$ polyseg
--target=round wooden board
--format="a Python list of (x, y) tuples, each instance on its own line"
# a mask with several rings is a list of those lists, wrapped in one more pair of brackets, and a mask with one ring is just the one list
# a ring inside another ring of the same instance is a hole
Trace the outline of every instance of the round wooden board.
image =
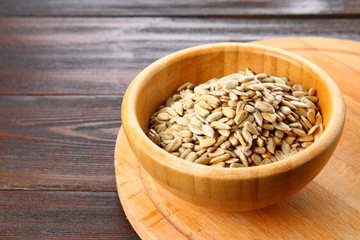
[(129, 220), (136, 231), (142, 239), (310, 239), (357, 239), (360, 235), (360, 93), (360, 43), (346, 40), (319, 38), (289, 38), (285, 39), (274, 39), (256, 42), (257, 43), (282, 48), (307, 58), (325, 70), (336, 82), (343, 93), (346, 106), (346, 120), (343, 134), (336, 150), (329, 162), (319, 175), (312, 182), (299, 192), (285, 201), (270, 207), (250, 212), (222, 212), (205, 209), (188, 203), (170, 194), (155, 182), (151, 178), (139, 165), (128, 144), (122, 128), (119, 133), (115, 151), (115, 164), (117, 188), (122, 205)]

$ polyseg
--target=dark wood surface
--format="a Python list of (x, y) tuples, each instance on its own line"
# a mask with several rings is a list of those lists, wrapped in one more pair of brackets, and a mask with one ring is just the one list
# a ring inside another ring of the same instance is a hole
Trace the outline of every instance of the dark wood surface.
[(147, 1), (143, 0), (127, 1), (106, 0), (102, 1), (33, 0), (0, 0), (0, 239), (72, 239), (83, 238), (138, 239), (137, 235), (127, 220), (116, 193), (113, 159), (116, 135), (121, 124), (120, 112), (122, 96), (133, 77), (149, 64), (159, 58), (180, 49), (206, 43), (229, 41), (243, 42), (271, 38), (302, 36), (316, 36), (360, 40), (360, 1), (345, 0), (247, 1)]

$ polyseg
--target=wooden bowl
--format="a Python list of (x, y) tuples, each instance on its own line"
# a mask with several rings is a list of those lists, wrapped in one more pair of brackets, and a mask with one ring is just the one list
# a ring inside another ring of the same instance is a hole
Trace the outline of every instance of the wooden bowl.
[[(310, 182), (321, 170), (325, 165), (334, 151), (340, 137), (343, 128), (345, 115), (345, 107), (341, 92), (331, 78), (318, 67), (309, 61), (296, 55), (280, 49), (258, 45), (238, 43), (220, 43), (195, 47), (176, 52), (160, 59), (146, 68), (134, 79), (126, 92), (122, 105), (122, 121), (126, 136), (135, 155), (142, 166), (160, 185), (175, 195), (189, 202), (205, 207), (229, 211), (245, 211), (269, 206), (287, 198), (298, 191)], [(214, 168), (182, 160), (168, 153), (153, 143), (145, 134), (148, 130), (149, 120), (156, 108), (175, 92), (178, 87), (184, 83), (190, 81), (196, 85), (205, 82), (214, 77), (220, 77), (240, 71), (244, 71), (247, 66), (256, 73), (266, 73), (271, 75), (288, 77), (292, 82), (301, 84), (308, 88), (316, 88), (325, 129), (320, 138), (304, 151), (278, 162), (266, 165), (246, 168)]]

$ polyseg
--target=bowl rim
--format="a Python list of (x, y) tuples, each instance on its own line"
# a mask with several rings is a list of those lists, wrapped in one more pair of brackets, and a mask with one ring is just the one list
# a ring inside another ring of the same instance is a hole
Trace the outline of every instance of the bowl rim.
[[(124, 96), (121, 111), (122, 121), (126, 136), (131, 144), (131, 138), (136, 136), (136, 142), (152, 159), (165, 167), (187, 175), (195, 175), (210, 178), (233, 180), (244, 179), (252, 179), (285, 173), (306, 163), (321, 154), (335, 141), (342, 130), (345, 119), (345, 106), (341, 91), (331, 77), (319, 67), (310, 61), (300, 56), (282, 49), (253, 43), (215, 43), (195, 46), (178, 51), (161, 58), (148, 66), (135, 77), (129, 86)], [(269, 164), (245, 168), (217, 168), (181, 160), (177, 157), (167, 152), (151, 141), (143, 131), (138, 121), (135, 109), (136, 104), (140, 90), (144, 87), (147, 79), (149, 80), (157, 71), (159, 67), (166, 66), (170, 62), (180, 58), (185, 55), (194, 54), (199, 54), (203, 51), (225, 48), (223, 47), (228, 47), (249, 48), (255, 50), (260, 50), (277, 55), (281, 55), (307, 66), (319, 75), (319, 77), (327, 84), (330, 96), (332, 108), (338, 110), (332, 112), (327, 126), (321, 136), (311, 145), (304, 150), (291, 156), (287, 157), (283, 160)]]

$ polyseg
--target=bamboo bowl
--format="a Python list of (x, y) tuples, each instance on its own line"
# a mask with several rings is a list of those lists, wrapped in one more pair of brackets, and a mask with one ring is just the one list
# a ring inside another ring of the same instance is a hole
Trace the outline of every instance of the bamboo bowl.
[[(237, 43), (219, 43), (190, 48), (169, 55), (157, 61), (146, 68), (134, 79), (126, 92), (122, 105), (122, 121), (127, 139), (135, 155), (143, 168), (162, 186), (175, 195), (191, 203), (208, 208), (230, 211), (242, 211), (256, 209), (268, 206), (287, 198), (298, 191), (306, 185), (318, 174), (328, 161), (334, 151), (339, 139), (343, 128), (345, 116), (345, 107), (341, 92), (331, 78), (318, 67), (309, 61), (296, 55), (280, 49), (258, 45)], [(292, 82), (302, 84), (308, 88), (312, 87), (316, 89), (325, 129), (320, 138), (304, 151), (278, 162), (267, 165), (247, 168), (214, 168), (182, 160), (168, 153), (153, 143), (146, 135), (151, 115), (155, 112), (156, 108), (172, 95), (181, 84), (191, 80), (195, 85), (205, 82), (213, 77), (217, 78), (243, 70), (247, 67), (258, 73), (264, 72), (271, 75), (288, 77)]]

